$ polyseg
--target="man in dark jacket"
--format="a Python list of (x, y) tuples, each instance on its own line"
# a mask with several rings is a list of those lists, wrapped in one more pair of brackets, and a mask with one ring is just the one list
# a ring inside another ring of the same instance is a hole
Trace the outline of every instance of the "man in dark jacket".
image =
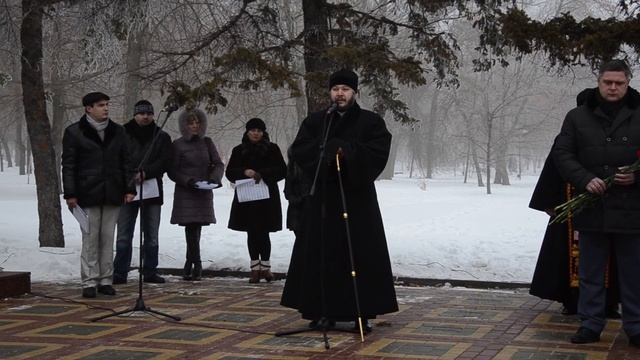
[[(360, 108), (355, 99), (358, 82), (357, 75), (351, 71), (341, 70), (331, 75), (329, 83), (331, 101), (337, 106), (336, 111), (323, 111), (314, 113), (305, 119), (290, 149), (291, 161), (298, 163), (311, 185), (319, 161), (320, 169), (314, 192), (304, 203), (302, 222), (294, 247), (281, 304), (298, 310), (305, 319), (312, 320), (311, 326), (317, 325), (317, 320), (328, 320), (329, 325), (335, 321), (350, 321), (356, 319), (357, 313), (354, 284), (352, 280), (349, 250), (338, 181), (338, 176), (342, 176), (349, 220), (354, 267), (356, 276), (360, 313), (364, 321), (365, 332), (372, 330), (367, 321), (381, 314), (393, 312), (398, 310), (386, 240), (375, 188), (374, 181), (385, 167), (390, 149), (391, 137), (382, 118), (374, 113)], [(324, 159), (318, 158), (325, 128), (329, 129)], [(340, 156), (342, 175), (337, 172), (336, 155)]]
[(96, 297), (96, 291), (106, 295), (116, 295), (112, 286), (113, 266), (113, 248), (114, 232), (120, 206), (133, 200), (135, 193), (135, 188), (129, 180), (133, 175), (128, 153), (126, 136), (123, 127), (108, 119), (109, 97), (103, 93), (95, 92), (83, 96), (82, 103), (85, 108), (85, 115), (77, 122), (66, 128), (63, 138), (62, 169), (64, 197), (70, 209), (80, 211), (75, 207), (81, 207), (88, 216), (88, 228), (83, 229), (81, 259), (82, 296), (90, 298)]
[[(577, 332), (570, 340), (574, 343), (589, 343), (599, 341), (601, 332), (606, 324), (605, 311), (605, 272), (610, 248), (616, 252), (622, 308), (623, 327), (632, 345), (640, 346), (640, 285), (635, 278), (640, 269), (640, 189), (634, 173), (626, 171), (624, 167), (636, 162), (636, 152), (640, 146), (640, 112), (636, 111), (640, 103), (640, 94), (628, 88), (631, 75), (629, 68), (623, 61), (615, 60), (602, 65), (598, 78), (598, 90), (587, 97), (585, 104), (570, 111), (566, 117), (552, 153), (554, 161), (561, 176), (572, 184), (578, 192), (588, 192), (601, 197), (595, 204), (574, 215), (574, 226), (580, 233), (579, 275), (580, 279), (578, 309), (581, 325)], [(611, 176), (613, 180), (610, 186), (603, 180)]]
[[(127, 136), (131, 161), (134, 166), (141, 166), (136, 175), (135, 181), (138, 186), (144, 180), (143, 189), (157, 186), (159, 196), (144, 199), (141, 214), (141, 222), (144, 234), (142, 274), (145, 282), (156, 283), (164, 283), (165, 279), (157, 274), (158, 258), (158, 232), (161, 216), (161, 207), (163, 203), (163, 188), (162, 177), (167, 170), (171, 160), (171, 137), (159, 128), (154, 121), (154, 110), (152, 104), (146, 100), (140, 100), (134, 106), (134, 118), (124, 125)], [(140, 200), (123, 205), (120, 211), (117, 228), (116, 255), (114, 261), (113, 284), (119, 284), (126, 283), (132, 256), (132, 244), (136, 220), (140, 206)], [(147, 152), (149, 152), (143, 165), (141, 162)]]

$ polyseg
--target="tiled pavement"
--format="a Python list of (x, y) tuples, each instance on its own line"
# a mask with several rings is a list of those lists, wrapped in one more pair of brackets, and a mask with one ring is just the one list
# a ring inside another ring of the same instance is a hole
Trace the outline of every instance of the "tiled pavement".
[(274, 337), (273, 332), (305, 327), (307, 322), (301, 320), (296, 312), (279, 306), (282, 282), (252, 285), (244, 279), (208, 278), (201, 282), (185, 282), (171, 276), (169, 283), (161, 285), (145, 285), (145, 304), (153, 309), (182, 317), (182, 322), (165, 321), (141, 312), (91, 323), (90, 318), (109, 313), (105, 308), (123, 310), (134, 305), (138, 287), (133, 283), (118, 287), (117, 297), (100, 296), (92, 301), (81, 298), (76, 284), (33, 283), (33, 293), (67, 298), (72, 301), (64, 301), (32, 295), (0, 300), (0, 359), (237, 359), (486, 359), (543, 360), (640, 359), (640, 350), (630, 348), (617, 320), (610, 322), (600, 342), (592, 345), (574, 346), (566, 340), (576, 330), (577, 318), (559, 315), (559, 305), (529, 296), (525, 291), (475, 291), (462, 289), (397, 287), (400, 312), (380, 317), (374, 321), (374, 331), (361, 343), (358, 335), (334, 331), (329, 332), (331, 350), (324, 350), (321, 332), (310, 332), (284, 337)]

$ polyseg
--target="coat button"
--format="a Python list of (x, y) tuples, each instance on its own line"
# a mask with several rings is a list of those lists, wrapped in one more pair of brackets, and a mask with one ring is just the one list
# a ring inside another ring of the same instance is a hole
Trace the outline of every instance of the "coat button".
[(603, 170), (608, 170), (609, 167), (606, 165), (605, 164), (603, 168), (605, 169)]
[(623, 137), (622, 140), (622, 141), (626, 142), (627, 141), (627, 137)]
[(611, 142), (612, 139), (609, 137), (607, 137), (606, 140), (607, 142)]

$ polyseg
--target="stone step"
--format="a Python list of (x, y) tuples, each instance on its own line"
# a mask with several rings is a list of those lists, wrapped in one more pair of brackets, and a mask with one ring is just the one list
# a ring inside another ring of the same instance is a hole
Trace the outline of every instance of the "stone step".
[(22, 295), (26, 293), (30, 293), (31, 289), (30, 272), (18, 272), (0, 271), (0, 298), (14, 297)]

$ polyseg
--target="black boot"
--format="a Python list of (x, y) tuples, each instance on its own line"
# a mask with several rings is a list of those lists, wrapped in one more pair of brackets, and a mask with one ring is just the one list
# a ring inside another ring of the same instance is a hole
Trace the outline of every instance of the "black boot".
[(184, 267), (183, 280), (187, 280), (188, 281), (192, 279), (192, 268), (193, 262), (192, 264), (190, 260), (186, 260)]
[(200, 261), (196, 261), (193, 265), (192, 278), (192, 280), (196, 281), (200, 281), (201, 280), (202, 270), (202, 266)]
[(193, 242), (192, 251), (193, 249), (192, 256), (193, 267), (192, 276), (192, 280), (197, 281), (201, 280), (202, 270), (200, 250), (201, 226), (197, 226), (194, 232)]

